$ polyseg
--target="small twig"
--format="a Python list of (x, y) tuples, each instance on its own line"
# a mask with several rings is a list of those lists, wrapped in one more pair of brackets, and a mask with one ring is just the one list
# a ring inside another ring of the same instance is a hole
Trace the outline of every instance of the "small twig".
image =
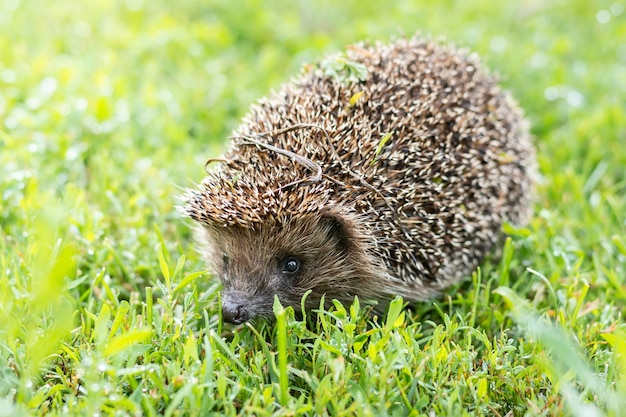
[(302, 128), (313, 128), (321, 130), (328, 139), (330, 138), (329, 134), (323, 127), (312, 124), (296, 124), (285, 128), (269, 132), (261, 132), (253, 136), (247, 135), (236, 136), (232, 137), (244, 140), (246, 145), (254, 145), (287, 157), (303, 166), (315, 174), (311, 177), (294, 181), (280, 187), (277, 191), (294, 186), (303, 182), (318, 182), (323, 178), (322, 169), (320, 165), (307, 158), (285, 149), (279, 148), (269, 144), (258, 141), (255, 137), (262, 137), (275, 136)]
[(309, 159), (295, 153), (284, 149), (276, 147), (272, 145), (260, 142), (252, 137), (248, 136), (241, 136), (240, 138), (244, 140), (250, 142), (246, 144), (252, 144), (260, 147), (274, 152), (281, 155), (286, 156), (296, 162), (300, 164), (311, 171), (315, 173), (311, 180), (317, 182), (321, 180), (322, 176), (322, 170), (320, 165), (316, 163)]
[(213, 163), (218, 162), (226, 163), (228, 164), (233, 161), (221, 158), (210, 158), (205, 162), (204, 167), (204, 169), (207, 174), (209, 173), (208, 166)]

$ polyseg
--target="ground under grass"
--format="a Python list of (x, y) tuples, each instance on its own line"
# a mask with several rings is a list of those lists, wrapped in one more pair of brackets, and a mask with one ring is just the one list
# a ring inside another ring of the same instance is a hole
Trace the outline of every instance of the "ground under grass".
[[(626, 5), (622, 0), (493, 2), (488, 0), (427, 2), (299, 1), (88, 1), (0, 0), (0, 416), (45, 415), (362, 415), (621, 416), (626, 408), (626, 164)], [(407, 311), (398, 300), (386, 317), (370, 318), (358, 303), (325, 311), (305, 324), (277, 305), (278, 325), (234, 328), (218, 320), (218, 286), (209, 278), (191, 244), (189, 224), (174, 211), (180, 189), (202, 179), (205, 160), (218, 155), (229, 133), (252, 102), (295, 73), (302, 63), (361, 39), (384, 39), (417, 31), (443, 37), (477, 51), (519, 100), (534, 128), (542, 176), (532, 222), (525, 229), (509, 230), (511, 237), (502, 247), (503, 259), (490, 262), (442, 298)]]

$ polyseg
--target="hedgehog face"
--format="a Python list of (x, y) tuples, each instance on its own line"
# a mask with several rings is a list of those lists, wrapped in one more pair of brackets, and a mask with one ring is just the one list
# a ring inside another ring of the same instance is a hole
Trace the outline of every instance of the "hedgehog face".
[(308, 290), (312, 291), (306, 301), (306, 309), (318, 307), (323, 294), (330, 300), (334, 298), (346, 299), (346, 288), (359, 288), (353, 263), (355, 247), (350, 238), (350, 231), (343, 219), (335, 215), (308, 215), (304, 216), (288, 216), (276, 221), (256, 224), (252, 227), (232, 226), (204, 226), (204, 235), (209, 247), (209, 261), (213, 266), (224, 287), (222, 294), (222, 313), (224, 320), (236, 324), (258, 317), (273, 318), (273, 304), (275, 294), (283, 305), (293, 307), (297, 312), (301, 310), (301, 298)]

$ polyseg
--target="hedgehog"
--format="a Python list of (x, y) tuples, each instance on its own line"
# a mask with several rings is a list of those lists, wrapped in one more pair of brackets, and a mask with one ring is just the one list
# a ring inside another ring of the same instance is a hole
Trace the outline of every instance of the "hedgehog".
[(521, 226), (528, 220), (535, 156), (527, 122), (517, 104), (473, 54), (449, 44), (416, 36), (385, 43), (364, 42), (346, 47), (345, 51), (304, 66), (299, 75), (253, 105), (230, 138), (229, 148), (221, 158), (207, 161), (214, 164), (200, 184), (186, 191), (181, 213), (195, 221), (201, 251), (222, 283), (221, 312), (224, 321), (238, 324), (257, 318), (272, 318), (274, 298), (299, 313), (326, 306), (333, 300), (351, 304), (355, 297), (381, 311), (398, 295), (410, 304), (428, 300), (472, 273), (501, 238), (503, 223)]

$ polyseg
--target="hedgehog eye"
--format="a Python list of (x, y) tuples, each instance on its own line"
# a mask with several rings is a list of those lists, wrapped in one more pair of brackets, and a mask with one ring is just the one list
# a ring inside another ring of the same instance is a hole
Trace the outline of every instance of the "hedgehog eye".
[(290, 256), (283, 259), (280, 263), (281, 273), (288, 275), (294, 275), (300, 270), (301, 262), (299, 259), (293, 256)]
[(225, 267), (228, 266), (229, 261), (229, 257), (227, 253), (225, 252), (223, 252), (222, 255), (222, 260), (223, 264)]

